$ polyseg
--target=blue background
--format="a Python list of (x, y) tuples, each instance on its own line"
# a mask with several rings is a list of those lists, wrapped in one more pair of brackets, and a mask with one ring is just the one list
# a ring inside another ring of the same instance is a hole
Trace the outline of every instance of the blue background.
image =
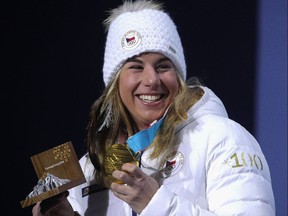
[(257, 41), (257, 74), (255, 90), (256, 94), (255, 115), (255, 135), (261, 145), (263, 151), (270, 165), (270, 169), (272, 177), (272, 182), (275, 195), (277, 215), (282, 216), (287, 216), (287, 127), (287, 1), (275, 0), (277, 1), (261, 0), (258, 7), (259, 12), (258, 17), (258, 23), (259, 29)]

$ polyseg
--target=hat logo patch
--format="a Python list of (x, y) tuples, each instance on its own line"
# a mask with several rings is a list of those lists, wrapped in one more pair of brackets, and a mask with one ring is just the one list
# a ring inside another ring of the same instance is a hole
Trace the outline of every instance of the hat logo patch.
[(123, 36), (121, 40), (121, 45), (123, 49), (128, 50), (132, 50), (139, 46), (139, 45), (141, 42), (142, 38), (139, 32), (138, 32), (134, 30), (129, 30), (131, 31), (126, 32)]
[(178, 151), (177, 152), (173, 152), (166, 157), (161, 164), (160, 168), (159, 173), (161, 177), (166, 178), (172, 176), (176, 174), (182, 169), (184, 162), (184, 158), (182, 153)]

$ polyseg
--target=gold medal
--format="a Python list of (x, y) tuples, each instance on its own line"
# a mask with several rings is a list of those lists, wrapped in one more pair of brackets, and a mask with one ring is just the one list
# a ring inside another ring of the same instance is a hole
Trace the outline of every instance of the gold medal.
[(138, 166), (138, 162), (136, 158), (133, 154), (131, 150), (124, 144), (114, 144), (110, 146), (109, 146), (104, 156), (104, 161), (103, 159), (104, 165), (105, 173), (107, 177), (107, 184), (110, 186), (111, 183), (114, 182), (122, 184), (125, 183), (121, 181), (116, 179), (112, 176), (112, 172), (115, 170), (121, 170), (122, 165), (125, 163), (137, 163)]

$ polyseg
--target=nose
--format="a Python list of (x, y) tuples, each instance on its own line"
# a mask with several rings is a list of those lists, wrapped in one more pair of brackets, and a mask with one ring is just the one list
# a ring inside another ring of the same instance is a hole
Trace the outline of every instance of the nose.
[(160, 85), (160, 79), (159, 74), (155, 68), (148, 66), (150, 67), (146, 67), (143, 72), (143, 79), (142, 81), (145, 86), (151, 87)]

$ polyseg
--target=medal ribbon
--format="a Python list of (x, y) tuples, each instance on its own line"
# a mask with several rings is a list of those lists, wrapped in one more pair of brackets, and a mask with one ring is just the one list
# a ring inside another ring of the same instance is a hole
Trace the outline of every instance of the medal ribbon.
[(165, 117), (165, 114), (163, 117), (151, 126), (150, 127), (135, 134), (127, 139), (127, 143), (129, 148), (135, 153), (141, 152), (142, 151), (146, 149), (152, 142), (155, 136)]

